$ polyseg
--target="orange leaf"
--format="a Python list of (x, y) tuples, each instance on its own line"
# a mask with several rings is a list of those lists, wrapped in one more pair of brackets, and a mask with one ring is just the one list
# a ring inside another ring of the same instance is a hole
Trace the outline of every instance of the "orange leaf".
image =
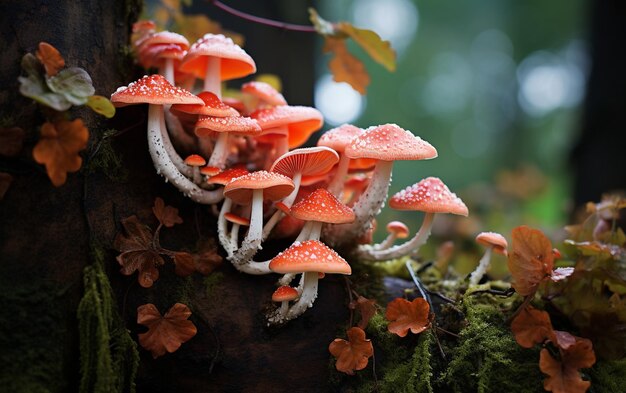
[(162, 198), (158, 197), (155, 199), (155, 203), (152, 209), (154, 214), (161, 224), (168, 228), (172, 227), (176, 224), (180, 224), (184, 221), (182, 219), (178, 214), (178, 209), (168, 205), (166, 206)]
[(387, 320), (391, 321), (388, 326), (388, 331), (396, 334), (401, 337), (405, 337), (410, 329), (413, 334), (418, 334), (427, 329), (430, 325), (430, 310), (428, 302), (422, 298), (417, 298), (410, 302), (402, 298), (397, 298), (388, 304), (385, 316)]
[(74, 172), (79, 170), (82, 163), (82, 159), (77, 153), (86, 147), (89, 136), (89, 132), (81, 119), (76, 119), (72, 121), (61, 120), (53, 124), (49, 122), (44, 123), (41, 128), (41, 138), (33, 150), (33, 156), (36, 162), (41, 164), (45, 164), (48, 175), (54, 185), (58, 187), (65, 183), (67, 176), (67, 172)]
[(362, 370), (367, 366), (369, 357), (373, 356), (373, 348), (371, 340), (367, 339), (364, 331), (358, 327), (352, 327), (347, 331), (348, 341), (341, 339), (335, 339), (329, 346), (329, 350), (332, 355), (337, 358), (336, 365), (336, 369), (349, 375), (354, 375), (354, 370)]
[(65, 62), (63, 58), (55, 47), (45, 42), (40, 42), (38, 46), (36, 53), (37, 58), (42, 62), (45, 68), (47, 76), (51, 77), (55, 75), (65, 66)]
[(366, 328), (370, 319), (377, 313), (376, 306), (376, 301), (368, 299), (362, 296), (358, 296), (358, 298), (350, 303), (349, 307), (352, 309), (356, 309), (360, 312), (361, 318), (358, 324), (358, 328), (364, 329)]
[(508, 262), (508, 266), (513, 278), (512, 286), (521, 296), (527, 296), (535, 293), (539, 285), (544, 279), (552, 274), (554, 259), (551, 242), (541, 231), (524, 226), (513, 228), (512, 235), (512, 252), (509, 253)]
[(544, 390), (556, 393), (582, 393), (586, 392), (590, 385), (590, 381), (583, 381), (578, 370), (582, 368), (590, 368), (595, 362), (595, 354), (594, 354), (591, 341), (587, 339), (577, 337), (575, 343), (569, 346), (567, 350), (560, 349), (560, 360), (554, 358), (546, 348), (542, 349), (540, 355), (540, 368), (542, 372), (548, 376), (544, 381)]
[(337, 82), (346, 82), (363, 96), (366, 92), (366, 89), (370, 82), (370, 77), (363, 63), (351, 54), (348, 50), (344, 39), (326, 36), (325, 41), (324, 52), (332, 52), (334, 56), (329, 63), (329, 68), (333, 75), (333, 80)]
[(157, 266), (164, 264), (164, 260), (154, 248), (153, 243), (153, 236), (149, 229), (138, 220), (136, 216), (131, 216), (121, 221), (126, 234), (118, 234), (115, 239), (114, 246), (118, 251), (123, 252), (115, 258), (122, 267), (120, 271), (125, 275), (131, 275), (138, 270), (138, 281), (141, 286), (147, 288), (152, 286), (159, 276), (159, 272)]
[(195, 261), (192, 255), (186, 252), (176, 252), (173, 257), (175, 265), (175, 273), (181, 277), (185, 277), (191, 275), (195, 270)]
[(531, 348), (536, 344), (542, 344), (547, 338), (551, 337), (553, 330), (551, 323), (549, 314), (547, 312), (535, 309), (529, 305), (521, 311), (513, 320), (511, 324), (511, 329), (518, 344), (525, 348)]
[(146, 304), (139, 307), (137, 311), (137, 323), (141, 324), (148, 327), (148, 331), (138, 335), (140, 345), (151, 352), (153, 357), (156, 358), (163, 355), (167, 352), (171, 353), (176, 351), (182, 344), (192, 338), (197, 333), (197, 329), (192, 322), (188, 320), (191, 312), (187, 306), (181, 303), (177, 303), (162, 317), (157, 308), (152, 304)]

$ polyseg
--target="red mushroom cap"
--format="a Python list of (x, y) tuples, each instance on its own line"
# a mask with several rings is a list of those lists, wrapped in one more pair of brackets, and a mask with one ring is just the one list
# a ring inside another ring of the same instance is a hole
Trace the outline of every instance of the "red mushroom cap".
[(451, 192), (448, 188), (439, 178), (433, 177), (428, 177), (413, 185), (408, 187), (394, 195), (389, 201), (389, 206), (394, 209), (401, 210), (414, 210), (433, 213), (450, 213), (464, 216), (468, 216), (468, 209), (461, 199)]
[(189, 43), (187, 39), (182, 35), (174, 32), (166, 31), (162, 31), (155, 33), (151, 34), (144, 39), (141, 43), (141, 49), (148, 46), (159, 45), (165, 45), (170, 44), (178, 46), (181, 50), (189, 50)]
[(247, 136), (251, 136), (256, 135), (261, 132), (261, 129), (256, 121), (248, 117), (239, 116), (225, 117), (218, 117), (206, 116), (200, 115), (196, 123), (195, 134), (199, 137), (203, 137), (212, 136), (214, 132), (227, 132), (234, 135)]
[(364, 130), (358, 127), (348, 124), (345, 124), (327, 131), (319, 138), (317, 145), (320, 146), (325, 146), (331, 148), (340, 153), (343, 152), (355, 137), (362, 134)]
[(507, 255), (507, 249), (508, 245), (507, 241), (501, 234), (493, 232), (480, 232), (476, 237), (476, 242), (484, 246), (489, 247), (493, 247), (494, 252), (498, 253), (502, 255)]
[(280, 253), (270, 261), (269, 267), (273, 272), (284, 274), (289, 273), (312, 272), (334, 273), (351, 275), (351, 267), (341, 256), (321, 242), (317, 240), (308, 240), (304, 242), (296, 242), (286, 250)]
[(435, 148), (427, 142), (407, 131), (394, 124), (387, 124), (369, 128), (360, 135), (354, 138), (351, 142), (345, 149), (345, 154), (351, 158), (371, 158), (384, 161), (409, 160), (416, 160), (431, 159), (437, 157), (437, 152)]
[(392, 221), (387, 224), (386, 228), (389, 233), (395, 233), (396, 237), (402, 239), (407, 238), (409, 234), (409, 228), (403, 223), (399, 221)]
[(301, 148), (293, 150), (284, 154), (275, 161), (269, 171), (281, 173), (287, 176), (292, 176), (296, 173), (300, 173), (304, 176), (309, 176), (321, 174), (328, 172), (339, 160), (338, 154), (332, 149), (325, 147), (313, 147), (309, 148)]
[(289, 129), (288, 140), (288, 147), (291, 149), (302, 145), (309, 139), (310, 135), (321, 128), (323, 124), (323, 116), (317, 109), (309, 107), (299, 106), (288, 106), (287, 105), (261, 109), (254, 112), (250, 116), (258, 121), (262, 129), (275, 128), (285, 126)]
[(187, 157), (184, 161), (185, 164), (190, 166), (197, 167), (203, 166), (206, 165), (206, 160), (201, 156), (196, 154), (192, 154)]
[(221, 171), (222, 170), (218, 167), (212, 166), (205, 166), (200, 169), (200, 173), (203, 175), (207, 176), (212, 177), (220, 173)]
[(269, 84), (264, 82), (258, 81), (252, 81), (242, 85), (241, 91), (255, 96), (270, 105), (276, 106), (283, 105), (287, 105), (286, 101), (282, 94), (275, 89)]
[(300, 295), (296, 289), (289, 286), (281, 286), (275, 290), (272, 296), (272, 301), (276, 302), (291, 301), (296, 299)]
[(240, 177), (244, 175), (249, 174), (249, 171), (243, 167), (232, 167), (234, 168), (227, 169), (209, 178), (207, 181), (208, 184), (216, 184), (225, 185), (234, 179)]
[(250, 220), (230, 212), (228, 212), (224, 214), (225, 219), (230, 222), (244, 226), (249, 226), (250, 224)]
[(292, 206), (290, 210), (291, 216), (298, 219), (309, 221), (314, 221), (337, 224), (348, 223), (355, 221), (355, 214), (350, 208), (339, 201), (334, 195), (324, 188), (318, 188), (306, 197)]
[(240, 116), (239, 112), (235, 109), (227, 105), (223, 102), (213, 93), (208, 91), (204, 91), (196, 95), (203, 100), (204, 105), (172, 105), (170, 111), (178, 116), (180, 112), (191, 114), (203, 115), (217, 117), (225, 117)]
[(188, 91), (179, 87), (173, 87), (162, 75), (154, 74), (149, 76), (145, 76), (135, 82), (131, 83), (127, 86), (123, 86), (117, 89), (117, 91), (111, 95), (111, 102), (118, 107), (134, 104), (139, 104), (144, 103), (160, 105), (173, 104), (203, 104), (202, 100)]
[(251, 203), (253, 190), (262, 189), (264, 199), (275, 201), (283, 198), (290, 194), (294, 188), (293, 181), (287, 177), (274, 172), (260, 171), (256, 171), (239, 177), (234, 179), (225, 186), (224, 191), (224, 196), (228, 197), (238, 204), (243, 205), (247, 205)]

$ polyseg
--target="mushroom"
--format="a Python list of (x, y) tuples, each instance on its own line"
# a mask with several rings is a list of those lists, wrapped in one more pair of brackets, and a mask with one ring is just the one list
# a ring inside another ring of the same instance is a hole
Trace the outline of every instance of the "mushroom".
[(447, 186), (437, 177), (429, 177), (395, 194), (389, 201), (389, 205), (392, 209), (422, 211), (426, 213), (420, 228), (414, 237), (405, 243), (383, 250), (377, 250), (368, 245), (360, 246), (358, 252), (363, 259), (372, 260), (387, 260), (401, 257), (414, 252), (426, 242), (430, 235), (435, 213), (448, 213), (467, 216), (469, 211), (462, 200), (449, 190)]
[(166, 31), (162, 31), (151, 34), (141, 41), (138, 46), (140, 62), (144, 68), (159, 67), (159, 73), (165, 77), (174, 86), (174, 61), (181, 61), (189, 48), (189, 42), (185, 37), (177, 33)]
[(332, 194), (326, 189), (322, 188), (318, 188), (306, 197), (292, 206), (290, 210), (290, 215), (294, 218), (307, 221), (296, 241), (313, 240), (319, 240), (323, 223), (339, 224), (352, 222), (354, 219), (354, 212), (348, 207), (342, 203)]
[(122, 106), (145, 103), (149, 103), (148, 118), (148, 147), (156, 170), (168, 181), (196, 202), (204, 204), (211, 204), (219, 202), (222, 198), (221, 193), (209, 192), (200, 188), (181, 173), (172, 161), (174, 157), (180, 161), (180, 165), (185, 165), (174, 149), (165, 128), (163, 105), (172, 104), (199, 104), (203, 101), (186, 90), (171, 85), (163, 76), (156, 74), (155, 75), (145, 76), (137, 81), (125, 86), (118, 88), (116, 92), (111, 95), (111, 100), (117, 107)]
[(476, 242), (486, 247), (487, 248), (476, 269), (470, 274), (469, 285), (473, 286), (478, 284), (486, 272), (490, 264), (490, 262), (492, 251), (505, 256), (507, 255), (507, 249), (508, 245), (506, 239), (500, 234), (492, 232), (482, 232), (476, 236)]
[(201, 176), (200, 167), (206, 166), (206, 160), (201, 156), (196, 154), (192, 154), (185, 158), (184, 163), (188, 166), (192, 168), (192, 175), (194, 183), (199, 185), (202, 180)]
[(404, 239), (408, 237), (409, 233), (409, 228), (405, 224), (400, 221), (392, 221), (387, 224), (386, 228), (388, 233), (388, 235), (380, 244), (372, 246), (376, 249), (381, 250), (387, 249), (392, 246), (396, 239)]
[(272, 301), (275, 302), (282, 303), (278, 311), (279, 314), (282, 318), (286, 313), (289, 306), (289, 302), (296, 299), (299, 295), (298, 291), (294, 288), (287, 285), (284, 285), (277, 288), (272, 295)]
[(348, 124), (344, 124), (340, 126), (327, 131), (319, 138), (317, 145), (320, 146), (325, 146), (334, 149), (339, 154), (340, 158), (337, 170), (328, 188), (331, 193), (340, 199), (343, 191), (345, 177), (348, 173), (350, 158), (344, 153), (346, 146), (348, 146), (355, 137), (363, 133), (365, 131), (358, 127)]
[(273, 272), (285, 274), (296, 273), (303, 273), (298, 290), (300, 297), (297, 302), (290, 307), (286, 314), (275, 312), (268, 317), (269, 322), (275, 324), (294, 319), (306, 311), (306, 309), (312, 306), (317, 296), (319, 272), (351, 275), (351, 267), (342, 257), (323, 243), (317, 240), (308, 240), (302, 243), (297, 242), (284, 251), (280, 253), (270, 261), (269, 267)]
[(261, 81), (252, 81), (241, 85), (241, 92), (247, 95), (252, 99), (246, 101), (246, 107), (248, 108), (248, 112), (252, 112), (257, 109), (269, 106), (275, 106), (288, 105), (282, 94), (269, 84)]

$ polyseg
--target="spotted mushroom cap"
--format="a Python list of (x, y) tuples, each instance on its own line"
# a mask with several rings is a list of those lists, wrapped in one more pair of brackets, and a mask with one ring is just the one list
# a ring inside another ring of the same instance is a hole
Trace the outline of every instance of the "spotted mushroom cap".
[(138, 80), (129, 84), (128, 86), (123, 86), (117, 89), (111, 96), (111, 101), (117, 107), (135, 104), (140, 104), (144, 103), (160, 105), (173, 104), (203, 104), (202, 100), (188, 91), (179, 87), (172, 86), (162, 75), (154, 74), (153, 75), (145, 76)]
[(221, 80), (229, 80), (244, 77), (256, 72), (256, 66), (254, 60), (240, 47), (233, 42), (231, 38), (226, 37), (221, 34), (206, 34), (190, 47), (186, 56), (180, 66), (181, 71), (190, 73), (201, 79), (205, 79), (208, 57), (215, 57), (220, 58), (221, 63), (220, 70), (220, 76)]
[(394, 209), (399, 210), (412, 210), (433, 213), (450, 213), (464, 216), (468, 216), (468, 209), (461, 199), (451, 192), (448, 188), (439, 178), (433, 177), (428, 177), (413, 185), (408, 187), (394, 195), (389, 201), (389, 206)]
[(365, 130), (350, 124), (344, 124), (327, 131), (322, 135), (318, 141), (317, 145), (329, 147), (340, 153), (344, 152), (346, 146), (350, 144), (355, 137), (362, 134)]
[(144, 48), (148, 46), (161, 45), (165, 45), (169, 44), (178, 46), (180, 49), (185, 50), (189, 49), (189, 43), (187, 39), (182, 35), (174, 32), (166, 31), (162, 31), (151, 34), (141, 41), (140, 48)]
[(272, 296), (272, 301), (279, 302), (295, 300), (299, 295), (298, 291), (294, 288), (289, 286), (281, 286), (275, 290)]
[(348, 223), (355, 221), (355, 215), (352, 209), (339, 201), (334, 195), (324, 188), (318, 188), (306, 197), (292, 206), (290, 210), (290, 215), (295, 218), (308, 221), (314, 221), (337, 224)]
[(323, 124), (323, 116), (317, 109), (303, 106), (291, 106), (283, 105), (260, 109), (252, 113), (250, 116), (258, 121), (262, 129), (276, 128), (286, 126), (289, 132), (288, 137), (288, 147), (291, 149), (300, 146), (306, 142), (313, 133), (321, 128)]
[(316, 240), (308, 240), (303, 242), (296, 242), (286, 250), (280, 253), (270, 261), (269, 268), (274, 272), (283, 274), (290, 273), (313, 272), (333, 273), (351, 275), (351, 267), (340, 255), (320, 241)]
[(476, 242), (484, 246), (489, 247), (493, 247), (494, 251), (495, 252), (503, 255), (507, 255), (507, 249), (508, 245), (507, 241), (501, 234), (493, 232), (480, 232), (476, 237)]
[(258, 98), (268, 104), (273, 106), (288, 105), (283, 95), (275, 89), (269, 84), (264, 82), (258, 81), (252, 81), (247, 83), (246, 83), (241, 86), (241, 91), (252, 95)]
[(294, 188), (294, 184), (292, 180), (285, 176), (274, 172), (258, 171), (241, 176), (230, 181), (224, 188), (224, 196), (230, 198), (236, 203), (242, 205), (247, 205), (251, 203), (252, 199), (253, 190), (263, 189), (263, 199), (275, 201), (283, 198), (290, 194)]
[(222, 102), (213, 92), (205, 91), (198, 94), (197, 96), (203, 100), (204, 104), (202, 105), (172, 105), (170, 111), (178, 116), (180, 112), (191, 114), (203, 115), (217, 117), (225, 117), (240, 116), (238, 111)]
[(240, 177), (249, 173), (249, 171), (243, 167), (238, 166), (231, 168), (227, 169), (215, 175), (210, 177), (207, 181), (208, 184), (214, 184), (225, 185), (234, 179)]
[(248, 117), (239, 116), (223, 117), (217, 117), (200, 115), (195, 126), (195, 134), (199, 137), (204, 137), (213, 135), (213, 132), (226, 132), (242, 136), (253, 136), (260, 133), (261, 129), (256, 121)]
[(431, 159), (437, 157), (437, 150), (430, 144), (419, 137), (414, 135), (409, 131), (403, 129), (395, 124), (387, 124), (368, 128), (360, 135), (354, 138), (351, 142), (345, 149), (345, 154), (351, 158), (370, 158), (385, 161), (408, 160), (418, 160)]
[(304, 176), (308, 176), (326, 173), (331, 170), (334, 165), (339, 161), (339, 156), (335, 151), (327, 147), (321, 147), (299, 148), (286, 153), (276, 159), (269, 171), (280, 173), (287, 176), (292, 176), (296, 173), (300, 172)]

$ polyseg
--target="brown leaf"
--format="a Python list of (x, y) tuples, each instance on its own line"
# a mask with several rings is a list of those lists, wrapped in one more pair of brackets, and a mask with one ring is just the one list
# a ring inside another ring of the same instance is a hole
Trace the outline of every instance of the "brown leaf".
[(512, 235), (512, 252), (509, 253), (508, 262), (509, 269), (513, 278), (512, 286), (521, 296), (527, 296), (535, 293), (540, 283), (547, 277), (551, 276), (553, 267), (554, 259), (551, 242), (541, 231), (524, 226), (513, 228)]
[(363, 48), (372, 59), (385, 67), (389, 71), (393, 72), (396, 68), (396, 54), (389, 41), (383, 40), (376, 32), (365, 29), (357, 28), (346, 22), (340, 22), (336, 24), (336, 29), (340, 32), (344, 33), (351, 37), (357, 44)]
[(324, 52), (332, 52), (334, 56), (329, 63), (329, 68), (333, 75), (333, 80), (337, 82), (346, 82), (363, 96), (366, 92), (366, 89), (370, 82), (370, 77), (363, 63), (349, 52), (344, 39), (326, 36), (325, 41)]
[(595, 362), (595, 354), (594, 354), (591, 341), (587, 339), (577, 337), (575, 344), (569, 346), (567, 350), (560, 349), (560, 360), (554, 358), (546, 348), (542, 349), (540, 355), (540, 368), (543, 373), (549, 375), (544, 381), (544, 390), (556, 393), (582, 393), (586, 392), (590, 385), (590, 381), (583, 381), (578, 370), (582, 368), (590, 368)]
[(4, 172), (0, 172), (0, 201), (2, 200), (5, 194), (9, 188), (13, 180), (13, 176), (9, 174)]
[(118, 233), (114, 241), (114, 248), (122, 253), (115, 258), (122, 267), (120, 271), (125, 275), (132, 275), (136, 270), (138, 273), (138, 281), (141, 286), (147, 288), (152, 286), (159, 276), (159, 272), (157, 267), (164, 264), (164, 260), (154, 248), (153, 243), (153, 237), (149, 228), (141, 223), (136, 216), (131, 216), (121, 221), (126, 233)]
[(373, 347), (370, 339), (366, 339), (365, 331), (358, 327), (352, 327), (347, 331), (348, 341), (341, 339), (335, 339), (329, 346), (330, 353), (337, 359), (336, 364), (336, 369), (349, 375), (354, 375), (354, 371), (363, 369), (367, 366), (369, 357), (373, 356)]
[(361, 318), (357, 326), (362, 329), (366, 328), (371, 318), (375, 315), (377, 311), (376, 306), (376, 301), (368, 299), (362, 296), (358, 296), (358, 298), (350, 303), (349, 307), (352, 309), (356, 309), (360, 312)]
[(140, 345), (145, 349), (149, 350), (154, 358), (161, 356), (168, 352), (170, 353), (174, 352), (185, 342), (192, 338), (197, 333), (197, 329), (192, 322), (188, 320), (191, 312), (187, 306), (181, 303), (177, 303), (162, 317), (154, 304), (146, 304), (139, 307), (137, 311), (137, 323), (141, 324), (148, 327), (148, 331), (138, 335)]
[(41, 164), (45, 164), (48, 175), (54, 185), (58, 187), (65, 183), (67, 176), (67, 172), (74, 172), (79, 170), (82, 163), (82, 159), (77, 153), (86, 147), (89, 136), (89, 133), (81, 118), (70, 121), (63, 120), (58, 121), (53, 124), (49, 122), (44, 123), (41, 128), (41, 138), (33, 150), (33, 156), (36, 161)]
[(195, 270), (195, 261), (192, 255), (186, 252), (176, 252), (173, 257), (175, 265), (175, 273), (181, 277), (185, 277), (191, 275)]
[(193, 254), (195, 264), (195, 268), (197, 272), (205, 276), (210, 274), (218, 267), (223, 263), (223, 259), (218, 253), (217, 248), (214, 243), (204, 240), (199, 243), (197, 252)]
[(519, 313), (511, 323), (511, 329), (518, 344), (525, 348), (531, 348), (536, 344), (541, 344), (548, 338), (552, 336), (553, 332), (549, 314), (547, 312), (535, 309), (531, 306), (528, 306)]
[(0, 154), (9, 157), (14, 157), (18, 155), (21, 151), (23, 147), (23, 142), (25, 135), (24, 130), (18, 127), (0, 127)]
[(177, 224), (181, 224), (183, 222), (182, 218), (178, 214), (178, 209), (171, 206), (165, 204), (163, 199), (159, 197), (155, 198), (155, 203), (152, 209), (154, 214), (161, 224), (168, 228), (172, 227)]
[(38, 46), (36, 53), (37, 58), (42, 62), (45, 68), (47, 76), (51, 77), (55, 75), (65, 66), (65, 62), (63, 58), (55, 47), (45, 42), (40, 42)]
[(397, 298), (388, 304), (385, 315), (386, 319), (390, 322), (388, 326), (388, 331), (396, 334), (401, 337), (405, 337), (410, 329), (413, 334), (418, 334), (427, 329), (430, 325), (430, 310), (428, 302), (422, 298), (417, 298), (410, 302), (402, 298)]

